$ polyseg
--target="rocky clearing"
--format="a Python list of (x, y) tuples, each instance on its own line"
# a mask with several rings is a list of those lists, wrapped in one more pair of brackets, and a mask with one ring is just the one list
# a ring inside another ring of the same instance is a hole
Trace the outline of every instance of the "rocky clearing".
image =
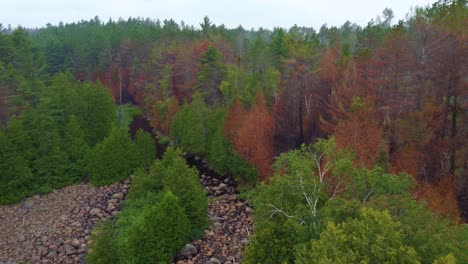
[(130, 187), (129, 180), (105, 187), (95, 188), (87, 184), (79, 184), (59, 189), (45, 195), (38, 195), (28, 198), (17, 204), (0, 207), (0, 263), (85, 263), (84, 257), (87, 251), (90, 232), (97, 222), (113, 217), (119, 210), (120, 200), (124, 198)]
[[(85, 263), (85, 256), (90, 242), (89, 235), (98, 222), (113, 218), (118, 212), (120, 208), (120, 201), (124, 199), (130, 188), (130, 179), (109, 186), (96, 188), (84, 183), (59, 189), (47, 194), (34, 196), (14, 205), (0, 206), (0, 264), (21, 263)], [(213, 223), (205, 232), (204, 239), (193, 241), (184, 248), (173, 262), (178, 264), (189, 263), (215, 264), (220, 263), (233, 264), (242, 262), (242, 250), (252, 232), (252, 210), (245, 201), (240, 200), (237, 196), (234, 182), (231, 177), (220, 179), (203, 174), (200, 177), (200, 182), (205, 188), (210, 198), (208, 216)]]

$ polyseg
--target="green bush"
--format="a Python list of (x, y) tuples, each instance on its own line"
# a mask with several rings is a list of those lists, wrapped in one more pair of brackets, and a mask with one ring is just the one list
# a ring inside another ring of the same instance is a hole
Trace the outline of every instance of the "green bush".
[(134, 142), (135, 146), (135, 166), (138, 167), (147, 168), (152, 164), (156, 157), (155, 143), (153, 137), (149, 133), (139, 129), (136, 134)]
[(108, 221), (99, 226), (92, 232), (91, 239), (94, 243), (91, 243), (89, 248), (92, 253), (87, 254), (86, 258), (86, 262), (90, 264), (99, 264), (118, 263), (119, 258), (118, 256), (118, 252), (116, 249), (116, 240), (117, 236), (114, 228), (110, 222)]
[(184, 210), (179, 203), (179, 199), (175, 195), (170, 192), (163, 192), (161, 196), (159, 204), (147, 206), (143, 208), (141, 220), (132, 226), (128, 233), (126, 254), (122, 258), (122, 262), (127, 263), (170, 263), (174, 255), (185, 245), (190, 228), (190, 225)]
[(114, 182), (122, 180), (128, 177), (133, 172), (134, 156), (134, 147), (127, 130), (122, 129), (115, 127), (113, 127), (109, 136), (96, 146), (92, 155), (91, 174), (91, 183), (98, 186), (110, 184)]
[(330, 222), (321, 234), (319, 240), (312, 240), (310, 249), (306, 247), (298, 251), (298, 255), (295, 263), (301, 264), (318, 263), (420, 263), (415, 249), (404, 244), (404, 238), (400, 223), (393, 220), (388, 212), (382, 212), (369, 208), (364, 207), (360, 211), (357, 218), (352, 218), (340, 224)]
[(208, 205), (206, 194), (198, 181), (198, 171), (194, 168), (189, 167), (181, 156), (181, 151), (168, 146), (161, 160), (156, 160), (152, 166), (148, 175), (146, 175), (140, 171), (136, 173), (133, 182), (133, 186), (129, 196), (135, 198), (143, 196), (148, 192), (157, 192), (161, 190), (168, 190), (175, 194), (179, 199), (181, 204), (185, 211), (190, 222), (191, 229), (189, 238), (199, 237), (207, 226), (207, 220), (206, 213)]
[(192, 104), (185, 104), (175, 115), (172, 124), (171, 131), (171, 135), (174, 139), (183, 149), (199, 155), (203, 155), (207, 153), (207, 149), (209, 146), (209, 131), (207, 124), (209, 117), (209, 110), (203, 101), (203, 99), (198, 96), (193, 99)]

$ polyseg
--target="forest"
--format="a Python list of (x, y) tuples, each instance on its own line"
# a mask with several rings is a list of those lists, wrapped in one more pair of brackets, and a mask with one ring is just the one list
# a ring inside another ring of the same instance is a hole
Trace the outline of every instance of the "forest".
[[(468, 118), (468, 5), (466, 0), (441, 0), (429, 6), (415, 8), (406, 20), (394, 21), (391, 8), (363, 27), (349, 21), (338, 27), (323, 25), (320, 29), (298, 26), (288, 28), (260, 29), (229, 28), (216, 24), (207, 17), (197, 26), (166, 20), (135, 18), (102, 21), (98, 17), (73, 23), (48, 24), (43, 28), (0, 27), (0, 204), (14, 204), (25, 198), (84, 181), (96, 186), (105, 186), (132, 176), (132, 186), (122, 210), (115, 219), (101, 224), (94, 236), (93, 250), (86, 258), (87, 263), (169, 263), (185, 244), (201, 237), (209, 224), (206, 214), (208, 199), (198, 181), (198, 172), (182, 159), (187, 152), (202, 160), (220, 175), (232, 175), (241, 194), (254, 208), (254, 231), (243, 252), (243, 263), (468, 263)], [(132, 132), (128, 129), (133, 117), (142, 115), (150, 123), (151, 131)], [(166, 146), (165, 154), (156, 159), (155, 145)]]

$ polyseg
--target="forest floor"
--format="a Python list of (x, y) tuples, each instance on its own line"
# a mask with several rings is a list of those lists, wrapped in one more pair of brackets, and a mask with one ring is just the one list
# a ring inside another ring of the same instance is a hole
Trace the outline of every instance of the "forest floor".
[(89, 241), (89, 234), (96, 223), (113, 217), (119, 211), (120, 201), (124, 198), (130, 187), (129, 179), (120, 183), (116, 183), (109, 186), (96, 188), (83, 183), (55, 190), (45, 195), (38, 195), (28, 198), (17, 204), (0, 206), (0, 263), (84, 263)]
[(205, 230), (203, 239), (194, 241), (186, 246), (175, 260), (176, 264), (190, 263), (197, 264), (214, 264), (223, 263), (228, 264), (241, 263), (243, 259), (242, 252), (243, 248), (249, 241), (249, 237), (252, 233), (253, 221), (252, 217), (253, 211), (248, 205), (247, 201), (239, 199), (236, 193), (236, 188), (232, 177), (218, 178), (205, 174), (200, 175), (200, 182), (208, 193), (210, 199), (208, 211), (208, 216), (212, 223), (207, 230)]

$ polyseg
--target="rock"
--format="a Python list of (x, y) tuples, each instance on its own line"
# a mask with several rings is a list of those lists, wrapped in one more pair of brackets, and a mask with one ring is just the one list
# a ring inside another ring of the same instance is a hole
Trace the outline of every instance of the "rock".
[(89, 213), (91, 216), (95, 216), (101, 213), (101, 209), (99, 208), (95, 208), (91, 209)]
[(116, 204), (120, 201), (117, 199), (110, 199), (109, 201), (108, 199), (108, 204)]
[(57, 255), (56, 251), (51, 251), (47, 254), (47, 258), (52, 258), (52, 259), (56, 257)]
[(70, 243), (70, 245), (71, 245), (76, 248), (78, 248), (81, 244), (78, 239), (75, 238), (74, 237)]
[(107, 207), (107, 211), (111, 212), (112, 211), (116, 210), (116, 208), (114, 204), (110, 203)]
[(112, 198), (115, 199), (122, 199), (123, 198), (123, 194), (121, 193), (116, 193), (112, 195)]
[(213, 264), (221, 264), (221, 261), (219, 259), (212, 257), (209, 261)]
[(224, 183), (221, 183), (220, 185), (219, 183), (218, 190), (222, 190), (226, 188), (228, 186)]
[(180, 260), (175, 263), (177, 264), (185, 264), (185, 261), (181, 260)]
[(180, 251), (178, 255), (181, 257), (186, 258), (190, 258), (192, 256), (196, 255), (198, 252), (197, 248), (192, 244), (186, 244), (184, 248)]
[(211, 225), (214, 227), (219, 227), (217, 228), (222, 227), (222, 224), (219, 222), (215, 222)]
[(40, 261), (40, 256), (36, 255), (33, 255), (31, 258), (31, 263), (36, 263)]
[(213, 231), (209, 231), (207, 234), (208, 238), (209, 237), (215, 236), (215, 233)]
[(251, 214), (255, 211), (251, 208), (249, 207), (246, 207), (245, 210), (246, 213)]

